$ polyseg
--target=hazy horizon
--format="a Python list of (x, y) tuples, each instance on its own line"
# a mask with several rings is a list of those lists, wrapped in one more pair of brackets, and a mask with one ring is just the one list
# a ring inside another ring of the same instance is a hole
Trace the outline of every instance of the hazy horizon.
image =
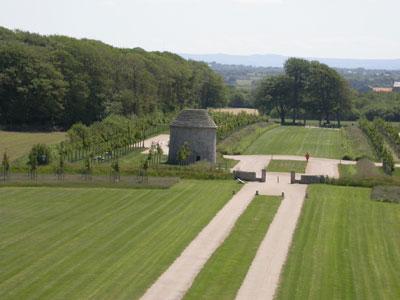
[(397, 15), (400, 10), (400, 2), (395, 0), (338, 0), (334, 1), (322, 0), (160, 0), (72, 0), (67, 2), (46, 0), (4, 0), (0, 13), (0, 25), (9, 28), (49, 35), (58, 34), (79, 38), (95, 39), (117, 47), (130, 48), (140, 47), (149, 51), (168, 51), (176, 53), (197, 54), (261, 55), (269, 54), (304, 57), (350, 59), (400, 59), (400, 30), (398, 26)]

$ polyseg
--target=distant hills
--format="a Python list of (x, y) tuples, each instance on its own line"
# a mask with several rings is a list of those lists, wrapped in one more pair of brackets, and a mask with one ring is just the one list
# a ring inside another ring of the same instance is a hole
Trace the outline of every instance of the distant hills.
[[(214, 62), (222, 64), (237, 65), (245, 65), (259, 67), (282, 67), (284, 63), (288, 58), (288, 56), (269, 54), (240, 55), (222, 54), (180, 54), (183, 58), (207, 62), (209, 63)], [(327, 58), (305, 58), (312, 60), (317, 60), (330, 66), (330, 67), (351, 69), (360, 68), (368, 69), (391, 70), (400, 70), (400, 59), (349, 59)]]

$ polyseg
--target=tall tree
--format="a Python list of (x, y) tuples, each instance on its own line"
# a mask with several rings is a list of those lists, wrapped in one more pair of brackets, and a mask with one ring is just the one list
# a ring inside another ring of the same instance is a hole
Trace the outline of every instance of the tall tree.
[(352, 107), (351, 96), (351, 91), (348, 83), (343, 78), (339, 76), (337, 80), (338, 80), (338, 85), (337, 89), (335, 93), (335, 100), (333, 110), (336, 116), (336, 120), (338, 123), (338, 127), (341, 127), (341, 122), (343, 114), (347, 113), (347, 112), (351, 111)]
[(261, 81), (257, 89), (256, 96), (256, 103), (257, 108), (264, 112), (269, 112), (275, 108), (279, 115), (281, 120), (281, 124), (284, 124), (286, 116), (290, 108), (290, 100), (293, 96), (293, 87), (294, 83), (292, 78), (286, 75), (278, 75), (280, 76), (269, 77)]
[(292, 111), (292, 115), (294, 125), (299, 114), (305, 94), (305, 90), (307, 79), (309, 75), (310, 69), (310, 62), (306, 60), (297, 58), (289, 58), (284, 65), (285, 74), (293, 79), (293, 87), (292, 96), (290, 104)]
[(340, 75), (336, 71), (324, 64), (315, 61), (311, 63), (310, 72), (307, 83), (307, 93), (311, 100), (311, 109), (318, 117), (320, 126), (324, 118), (326, 122), (329, 125), (336, 105), (337, 106), (341, 80)]

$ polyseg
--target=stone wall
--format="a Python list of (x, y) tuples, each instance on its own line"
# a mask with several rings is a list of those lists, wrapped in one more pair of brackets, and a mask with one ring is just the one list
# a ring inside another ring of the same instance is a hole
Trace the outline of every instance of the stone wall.
[(245, 181), (255, 181), (266, 182), (266, 171), (264, 170), (262, 170), (262, 176), (263, 177), (259, 178), (256, 176), (256, 172), (249, 172), (236, 170), (232, 172), (235, 178), (238, 178)]
[(256, 175), (256, 172), (252, 172), (238, 171), (233, 171), (233, 174), (235, 178), (240, 178), (241, 180), (248, 181), (259, 181), (259, 180)]
[(179, 163), (178, 154), (179, 151), (186, 141), (187, 142), (191, 151), (191, 155), (188, 160), (189, 163), (205, 160), (212, 163), (216, 163), (216, 128), (197, 128), (177, 127), (171, 126), (170, 131), (169, 154), (169, 162), (175, 164)]

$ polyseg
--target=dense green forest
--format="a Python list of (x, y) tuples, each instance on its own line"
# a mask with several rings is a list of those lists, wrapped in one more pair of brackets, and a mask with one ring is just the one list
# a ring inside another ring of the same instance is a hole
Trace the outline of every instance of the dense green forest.
[(98, 41), (84, 39), (80, 40), (63, 36), (46, 36), (19, 31), (12, 31), (0, 26), (0, 124), (9, 127), (13, 127), (25, 125), (29, 127), (56, 127), (68, 128), (77, 121), (89, 124), (102, 119), (110, 114), (121, 114), (127, 116), (140, 116), (158, 111), (169, 112), (185, 107), (200, 108), (225, 106), (226, 97), (223, 79), (204, 63), (184, 60), (177, 55), (166, 52), (147, 52), (139, 48), (131, 49), (115, 48)]

